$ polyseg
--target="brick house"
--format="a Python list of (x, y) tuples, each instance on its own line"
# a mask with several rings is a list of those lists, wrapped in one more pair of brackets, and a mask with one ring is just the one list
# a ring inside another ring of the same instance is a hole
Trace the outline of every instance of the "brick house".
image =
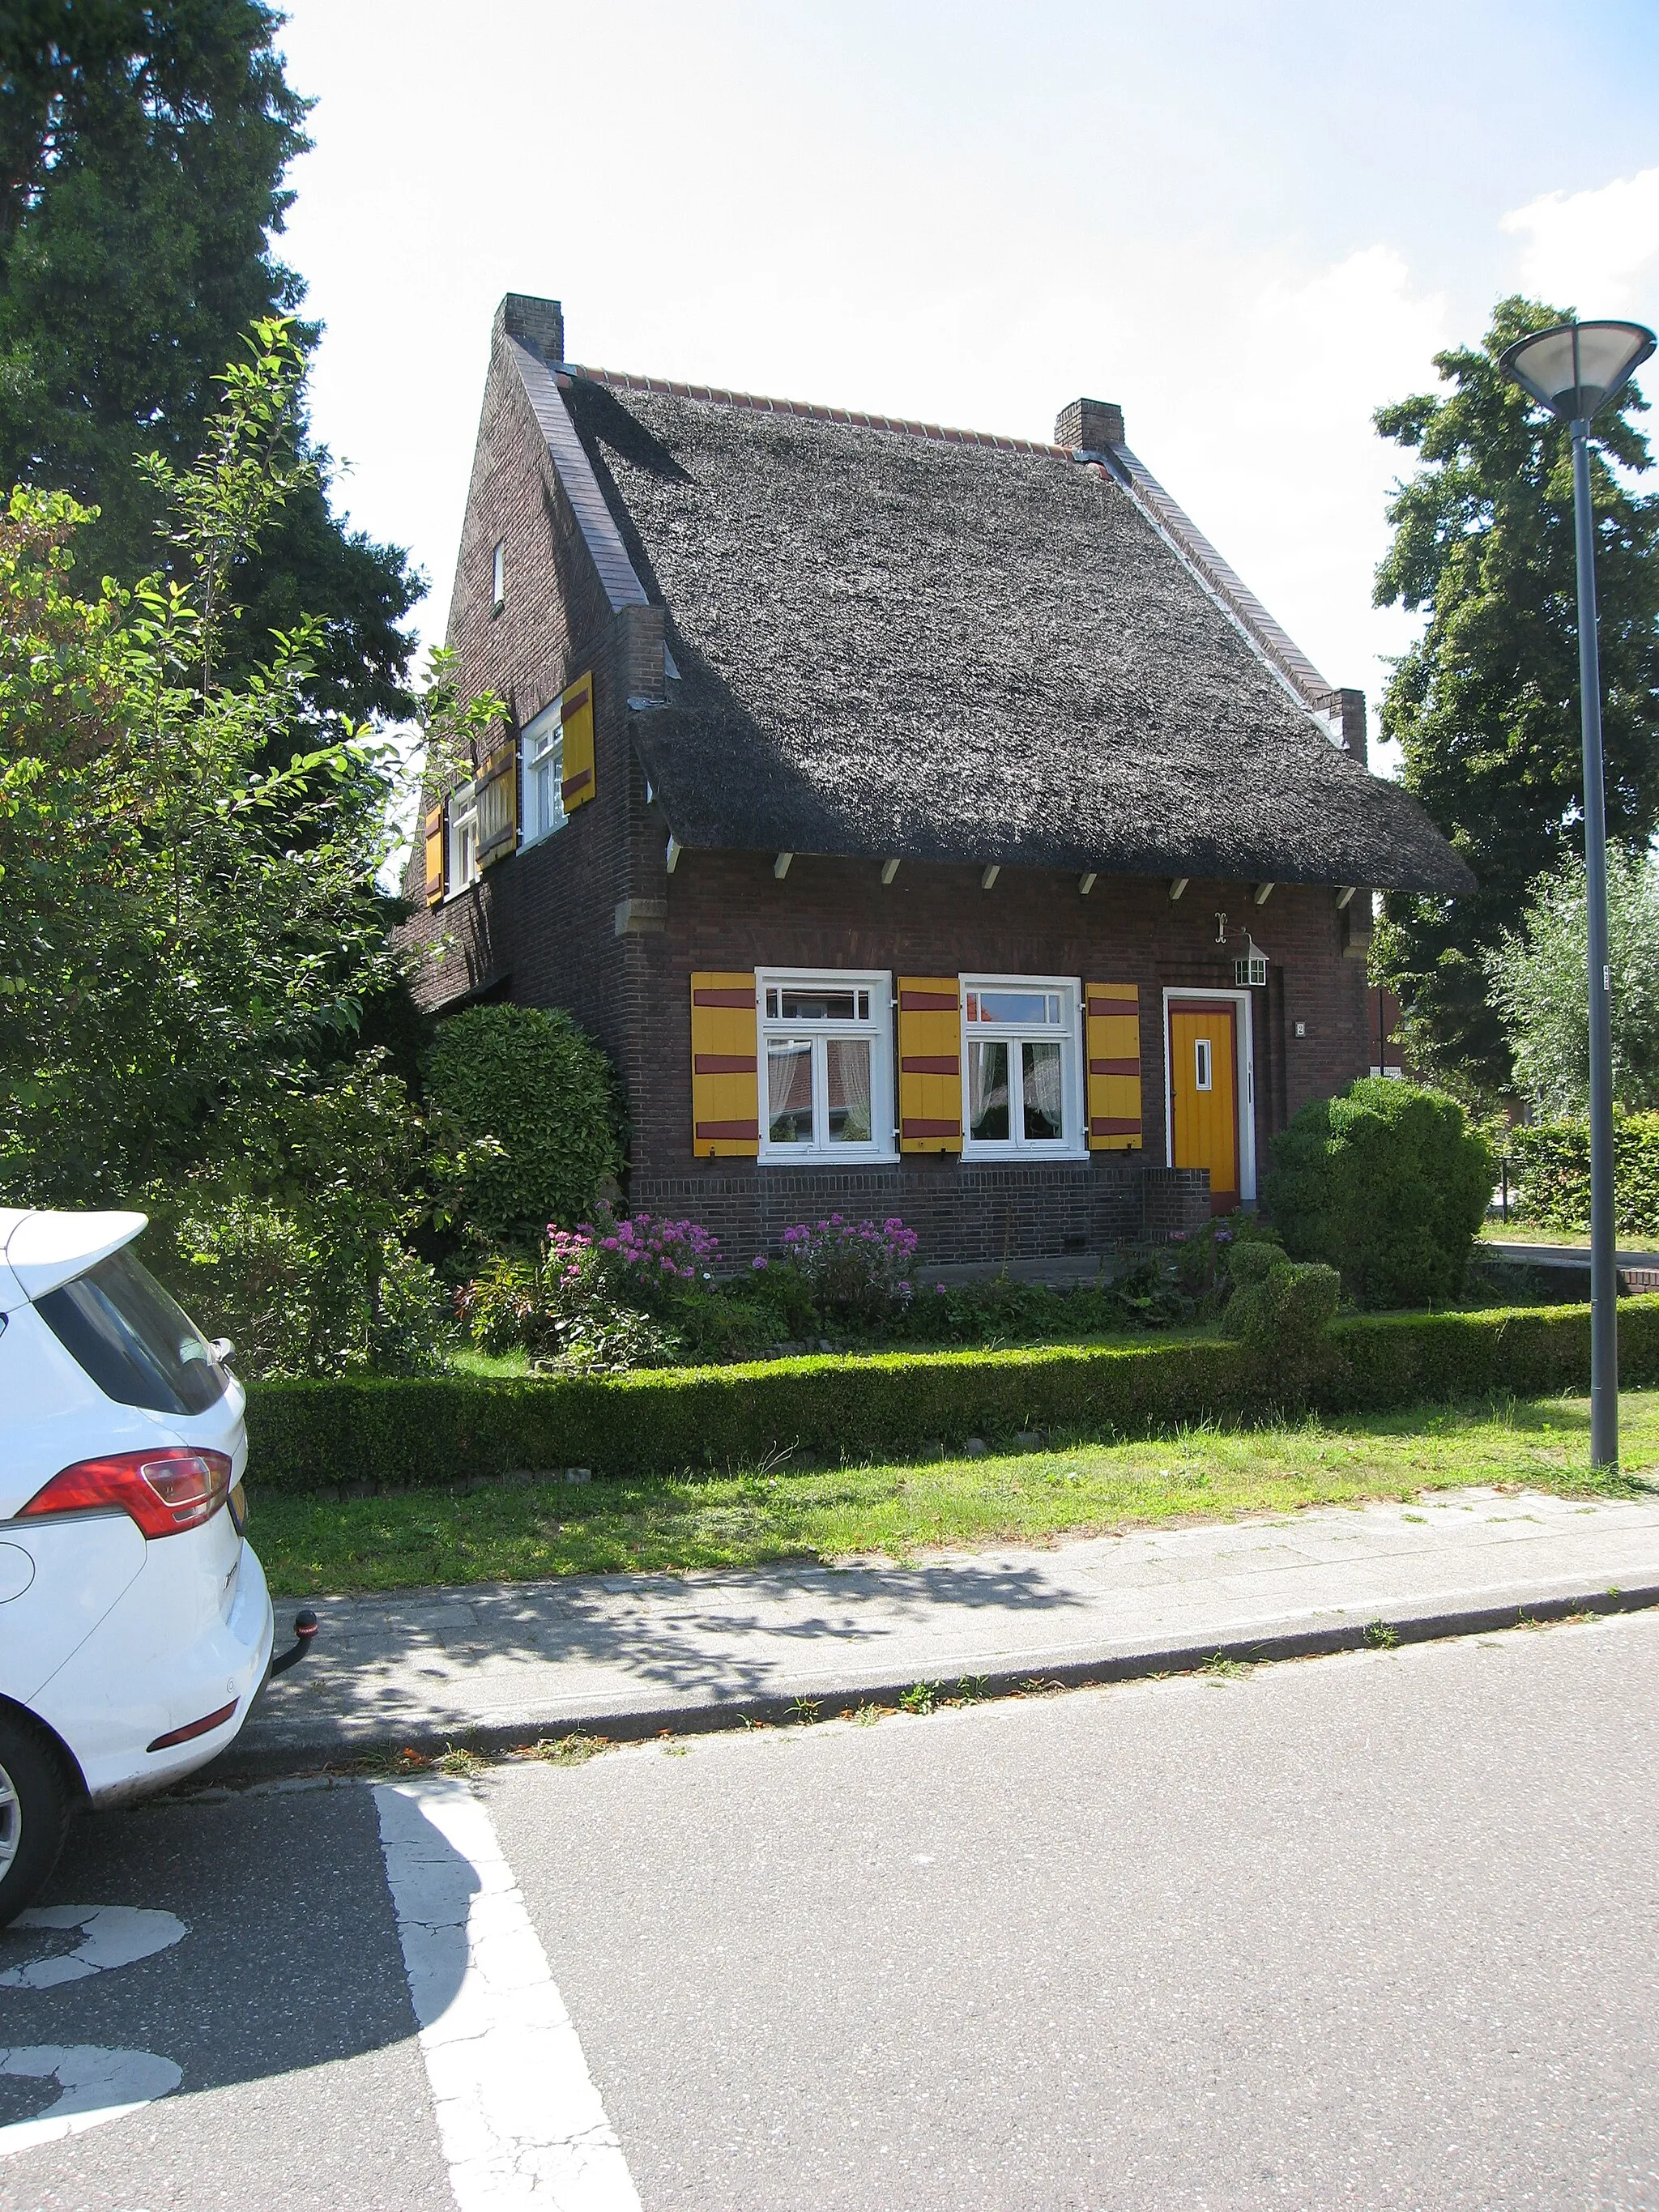
[(432, 793), (410, 866), (408, 939), (427, 949), (417, 995), (437, 1013), (492, 997), (568, 1010), (605, 1045), (624, 1079), (632, 1123), (629, 1203), (701, 1219), (738, 1261), (820, 1212), (903, 1216), (933, 1263), (1049, 1261), (1165, 1233), (1254, 1197), (1269, 1139), (1308, 1097), (1331, 1092), (1370, 1066), (1366, 964), (1374, 887), (1458, 893), (1469, 876), (1409, 795), (1366, 769), (1363, 695), (1329, 687), (1128, 449), (1116, 406), (1073, 401), (1048, 446), (577, 367), (565, 361), (560, 305), (509, 295), (498, 313), (448, 629), (464, 689), (504, 698), (509, 725), (467, 783)]

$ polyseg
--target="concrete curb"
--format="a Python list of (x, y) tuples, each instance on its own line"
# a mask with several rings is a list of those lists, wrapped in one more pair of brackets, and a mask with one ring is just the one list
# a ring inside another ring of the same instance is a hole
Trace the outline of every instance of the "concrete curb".
[[(1198, 1671), (1214, 1662), (1257, 1665), (1368, 1649), (1459, 1638), (1588, 1614), (1607, 1616), (1659, 1608), (1659, 1583), (1627, 1589), (1559, 1589), (1547, 1595), (1445, 1611), (1383, 1610), (1371, 1620), (1289, 1629), (1263, 1636), (1149, 1644), (1131, 1651), (1105, 1648), (1095, 1655), (957, 1677), (980, 1685), (975, 1694), (988, 1700)], [(489, 1754), (526, 1749), (544, 1739), (582, 1733), (617, 1743), (799, 1720), (799, 1699), (788, 1694), (744, 1697), (714, 1694), (659, 1706), (597, 1705), (586, 1712), (459, 1726), (405, 1721), (389, 1723), (384, 1730), (285, 1728), (281, 1741), (240, 1740), (184, 1786), (258, 1781), (325, 1767), (349, 1767), (408, 1749), (427, 1757), (451, 1748)], [(812, 1700), (823, 1717), (848, 1706), (895, 1703), (918, 1679), (910, 1675), (890, 1681), (860, 1680), (842, 1687), (817, 1686)]]

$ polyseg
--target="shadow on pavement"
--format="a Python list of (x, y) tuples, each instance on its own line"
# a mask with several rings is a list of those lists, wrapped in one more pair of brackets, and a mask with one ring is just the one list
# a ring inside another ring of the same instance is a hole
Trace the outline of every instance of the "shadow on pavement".
[[(85, 1818), (76, 1824), (40, 1905), (128, 1905), (177, 1915), (187, 1934), (154, 1954), (47, 1989), (4, 1990), (4, 2040), (9, 2046), (90, 2045), (153, 2052), (174, 2061), (185, 2077), (173, 2098), (323, 2066), (411, 2039), (417, 2032), (384, 1869), (373, 1792), (360, 1787), (271, 1794), (222, 1802), (157, 1803)], [(73, 1950), (72, 1932), (15, 1927), (0, 1931), (0, 1972)], [(22, 2154), (33, 2184), (54, 2160), (72, 2164), (86, 2137)], [(449, 1856), (464, 1894), (477, 1888), (471, 1868), (432, 1830), (430, 1857)], [(52, 2085), (27, 2085), (30, 2106), (51, 2103)]]

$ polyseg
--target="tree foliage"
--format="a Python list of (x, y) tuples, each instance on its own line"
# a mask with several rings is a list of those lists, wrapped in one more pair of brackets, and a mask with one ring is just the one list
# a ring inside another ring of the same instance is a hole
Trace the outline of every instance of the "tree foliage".
[[(291, 422), (303, 363), (290, 328), (280, 320), (260, 323), (250, 356), (227, 373), (204, 458), (188, 471), (153, 456), (146, 473), (174, 513), (173, 573), (78, 596), (72, 571), (86, 511), (65, 494), (16, 489), (0, 519), (0, 1187), (11, 1200), (87, 1204), (130, 1194), (213, 1158), (240, 1157), (258, 1121), (316, 1065), (351, 1054), (364, 999), (399, 975), (374, 877), (386, 854), (392, 755), (362, 726), (339, 717), (320, 733), (307, 692), (313, 625), (276, 639), (264, 666), (227, 673), (234, 575), (307, 474), (292, 452)], [(490, 700), (462, 714), (446, 691), (436, 719), (445, 733), (496, 709)]]
[[(1399, 994), (1418, 1053), (1487, 1093), (1508, 1081), (1510, 1063), (1503, 1027), (1487, 994), (1484, 957), (1513, 924), (1531, 884), (1583, 847), (1576, 570), (1570, 435), (1498, 372), (1498, 356), (1515, 337), (1568, 319), (1559, 310), (1513, 297), (1499, 302), (1483, 342), (1435, 356), (1445, 392), (1414, 396), (1378, 410), (1376, 427), (1421, 462), (1389, 507), (1395, 538), (1376, 576), (1376, 601), (1425, 613), (1423, 637), (1399, 662), (1383, 701), (1382, 724), (1404, 749), (1404, 781), (1475, 872), (1477, 891), (1456, 901), (1391, 893), (1376, 949), (1380, 970)], [(1659, 498), (1633, 493), (1623, 475), (1648, 468), (1648, 445), (1630, 418), (1646, 405), (1632, 388), (1595, 424), (1600, 451), (1592, 454), (1609, 836), (1634, 847), (1659, 826)]]
[[(1542, 1115), (1575, 1115), (1587, 1111), (1589, 1091), (1589, 1012), (1585, 868), (1581, 858), (1571, 854), (1556, 874), (1535, 884), (1518, 929), (1505, 932), (1485, 961), (1492, 1000), (1511, 1056), (1514, 1085)], [(1614, 1099), (1629, 1111), (1659, 1106), (1659, 870), (1652, 858), (1613, 849), (1608, 854), (1608, 933)]]
[[(179, 469), (198, 451), (216, 404), (215, 376), (252, 323), (296, 310), (303, 287), (270, 251), (293, 198), (282, 180), (305, 140), (306, 102), (288, 87), (273, 40), (281, 18), (256, 0), (4, 0), (0, 50), (0, 482), (70, 492), (90, 514), (77, 527), (82, 568), (131, 579), (155, 565), (155, 528), (165, 512), (155, 479), (134, 475), (133, 455), (155, 450)], [(409, 637), (401, 627), (420, 592), (403, 554), (347, 528), (330, 512), (330, 456), (309, 444), (297, 408), (288, 428), (311, 462), (234, 583), (249, 619), (226, 643), (251, 669), (270, 634), (312, 617), (304, 695), (320, 713), (406, 713)], [(317, 332), (295, 325), (299, 343), (308, 349)]]

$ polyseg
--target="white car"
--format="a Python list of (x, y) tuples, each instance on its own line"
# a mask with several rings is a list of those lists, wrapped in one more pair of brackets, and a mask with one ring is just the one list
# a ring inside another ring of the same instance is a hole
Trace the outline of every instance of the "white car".
[(105, 1808), (165, 1786), (214, 1757), (238, 1734), (272, 1659), (273, 1613), (259, 1560), (244, 1540), (245, 1392), (225, 1363), (230, 1347), (208, 1343), (131, 1249), (147, 1222), (143, 1213), (0, 1210), (0, 1926), (21, 1911), (51, 1872), (76, 1803)]

